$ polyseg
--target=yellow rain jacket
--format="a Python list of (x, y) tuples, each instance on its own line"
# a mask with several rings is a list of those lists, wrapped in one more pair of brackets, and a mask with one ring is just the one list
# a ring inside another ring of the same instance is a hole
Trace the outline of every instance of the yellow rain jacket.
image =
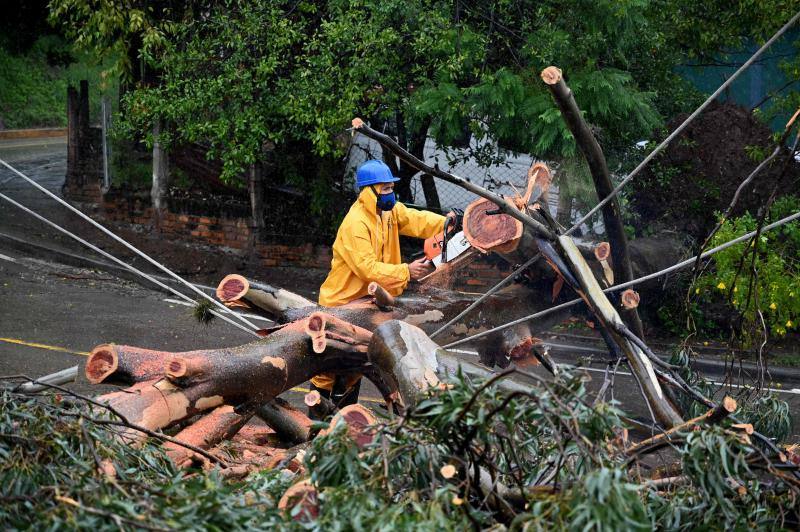
[[(408, 265), (402, 263), (399, 235), (421, 238), (428, 238), (443, 230), (446, 218), (435, 213), (411, 209), (398, 202), (392, 210), (379, 217), (376, 206), (377, 199), (370, 187), (365, 187), (345, 217), (338, 231), (333, 247), (333, 256), (330, 272), (320, 289), (319, 305), (331, 307), (342, 305), (367, 295), (368, 284), (373, 281), (377, 282), (391, 294), (397, 296), (403, 292), (410, 279)], [(333, 385), (333, 374), (322, 374), (313, 378), (311, 383), (320, 388), (330, 390)], [(357, 381), (360, 376), (355, 376), (352, 382)]]

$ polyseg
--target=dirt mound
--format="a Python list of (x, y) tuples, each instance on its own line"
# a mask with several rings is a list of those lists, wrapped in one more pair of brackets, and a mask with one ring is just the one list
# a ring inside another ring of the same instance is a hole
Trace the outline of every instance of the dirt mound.
[[(772, 131), (745, 108), (733, 104), (714, 102), (636, 179), (631, 182), (631, 206), (641, 220), (640, 228), (669, 229), (688, 234), (696, 239), (705, 237), (716, 222), (715, 212), (726, 210), (737, 187), (773, 149)], [(743, 193), (735, 214), (742, 214), (745, 210), (755, 213), (760, 205), (764, 204), (775, 183), (781, 180), (780, 191), (785, 194), (796, 190), (796, 184), (800, 174), (800, 165), (793, 161), (786, 175), (780, 179), (781, 170), (789, 155), (788, 150), (785, 154), (776, 158)], [(672, 131), (688, 116), (680, 114), (668, 123), (668, 130)]]

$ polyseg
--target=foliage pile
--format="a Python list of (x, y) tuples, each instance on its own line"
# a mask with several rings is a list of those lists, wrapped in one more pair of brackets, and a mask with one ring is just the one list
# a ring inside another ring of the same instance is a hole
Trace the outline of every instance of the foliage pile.
[[(536, 382), (528, 389), (504, 387), (503, 374), (480, 384), (457, 379), (448, 388), (432, 392), (406, 416), (382, 422), (374, 443), (360, 453), (341, 424), (327, 436), (315, 438), (305, 456), (305, 466), (319, 494), (320, 513), (313, 523), (298, 522), (276, 509), (276, 501), (295, 479), (275, 471), (262, 472), (241, 482), (224, 483), (216, 472), (188, 474), (174, 469), (159, 447), (147, 444), (137, 450), (118, 442), (109, 426), (97, 426), (80, 415), (86, 410), (57, 395), (29, 400), (5, 391), (0, 398), (0, 521), (7, 528), (54, 528), (58, 526), (104, 528), (269, 529), (275, 526), (326, 529), (460, 529), (504, 524), (512, 529), (611, 529), (776, 528), (797, 526), (796, 499), (800, 483), (790, 470), (778, 471), (765, 457), (771, 454), (729, 425), (702, 426), (675, 434), (669, 441), (668, 462), (646, 460), (645, 454), (626, 456), (625, 418), (614, 402), (590, 401), (580, 376), (570, 375), (553, 383)], [(673, 463), (670, 482), (652, 480), (654, 463)], [(101, 465), (108, 459), (115, 467), (113, 476)]]
[[(759, 118), (745, 108), (732, 104), (715, 102), (689, 125), (683, 133), (630, 184), (630, 206), (639, 218), (638, 228), (653, 231), (667, 229), (674, 230), (702, 241), (717, 222), (716, 211), (725, 211), (739, 185), (773, 149), (774, 143), (772, 132)], [(787, 158), (791, 157), (788, 148), (785, 153), (776, 158), (743, 193), (734, 215), (740, 215), (746, 212), (755, 214), (760, 206), (764, 205), (774, 186), (778, 184), (780, 194), (794, 193), (800, 174), (800, 165), (791, 163), (786, 175), (781, 177)], [(666, 126), (671, 131), (685, 119), (686, 115), (679, 115)]]

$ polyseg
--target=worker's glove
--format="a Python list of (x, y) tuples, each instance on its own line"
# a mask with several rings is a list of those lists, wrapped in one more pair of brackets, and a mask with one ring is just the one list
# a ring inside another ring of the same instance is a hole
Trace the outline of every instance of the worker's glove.
[(447, 215), (448, 221), (446, 228), (446, 234), (454, 234), (462, 230), (463, 226), (463, 218), (464, 214), (462, 209), (453, 208)]

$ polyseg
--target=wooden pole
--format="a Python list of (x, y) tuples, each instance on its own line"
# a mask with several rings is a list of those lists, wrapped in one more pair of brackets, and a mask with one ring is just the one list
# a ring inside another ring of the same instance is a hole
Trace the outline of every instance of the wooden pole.
[(251, 246), (260, 240), (265, 228), (264, 192), (264, 178), (262, 164), (255, 163), (250, 166), (249, 172), (248, 189), (250, 198), (252, 225), (253, 229), (251, 241)]
[(68, 146), (67, 155), (67, 167), (65, 188), (69, 189), (74, 183), (75, 177), (78, 173), (79, 149), (80, 138), (79, 127), (79, 103), (78, 92), (71, 84), (67, 89)]
[(163, 121), (157, 119), (153, 127), (153, 163), (151, 197), (154, 218), (157, 226), (160, 226), (163, 215), (167, 207), (166, 201), (167, 196), (169, 175), (168, 156), (163, 148), (160, 137), (162, 131), (164, 126)]

